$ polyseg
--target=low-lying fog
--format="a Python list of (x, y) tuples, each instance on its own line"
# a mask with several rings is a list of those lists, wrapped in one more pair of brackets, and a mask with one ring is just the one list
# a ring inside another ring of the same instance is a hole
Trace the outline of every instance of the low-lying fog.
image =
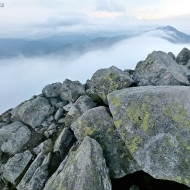
[(54, 57), (28, 58), (21, 57), (12, 59), (8, 59), (0, 60), (0, 69), (1, 73), (0, 78), (0, 113), (2, 113), (8, 109), (16, 106), (23, 101), (30, 98), (34, 95), (40, 94), (43, 87), (49, 84), (56, 82), (63, 82), (67, 78), (73, 80), (78, 80), (84, 84), (88, 78), (89, 80), (95, 71), (101, 68), (105, 68), (109, 67), (113, 65), (121, 69), (134, 69), (138, 61), (143, 60), (154, 50), (159, 50), (167, 52), (172, 51), (176, 56), (183, 47), (190, 48), (190, 43), (189, 45), (183, 44), (174, 44), (167, 41), (163, 39), (156, 37), (152, 37), (145, 35), (141, 36), (137, 37), (120, 42), (107, 49), (101, 49), (97, 51), (92, 51), (78, 57), (67, 58), (59, 56)]

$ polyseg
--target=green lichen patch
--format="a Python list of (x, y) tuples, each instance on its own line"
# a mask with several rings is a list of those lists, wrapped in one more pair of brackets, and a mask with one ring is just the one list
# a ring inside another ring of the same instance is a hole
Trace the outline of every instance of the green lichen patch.
[(152, 125), (152, 121), (150, 119), (150, 109), (148, 105), (148, 104), (145, 103), (139, 104), (134, 101), (132, 101), (130, 106), (126, 108), (127, 115), (131, 121), (134, 125), (139, 125), (142, 131), (143, 130), (145, 132), (149, 129), (149, 125)]

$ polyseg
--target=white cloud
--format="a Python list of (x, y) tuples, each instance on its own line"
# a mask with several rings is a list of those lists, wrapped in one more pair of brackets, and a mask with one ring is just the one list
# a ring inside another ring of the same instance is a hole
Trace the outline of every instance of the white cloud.
[(124, 12), (126, 11), (124, 6), (118, 4), (116, 1), (110, 0), (108, 2), (105, 0), (96, 0), (96, 10), (101, 11), (116, 12)]
[(109, 48), (105, 49), (101, 49), (97, 51), (93, 51), (85, 54), (77, 58), (66, 59), (66, 58), (59, 56), (48, 58), (50, 57), (45, 57), (32, 59), (20, 58), (9, 60), (0, 60), (0, 68), (1, 72), (0, 79), (0, 87), (1, 91), (0, 96), (0, 113), (5, 111), (8, 109), (17, 105), (21, 102), (31, 97), (35, 94), (40, 94), (42, 89), (45, 85), (50, 84), (54, 82), (61, 82), (67, 78), (74, 80), (78, 80), (84, 83), (87, 79), (91, 78), (92, 74), (97, 70), (101, 68), (105, 68), (109, 67), (113, 65), (121, 69), (134, 69), (138, 61), (143, 60), (147, 57), (146, 56), (154, 50), (159, 50), (167, 52), (172, 51), (176, 56), (183, 47), (186, 47), (190, 49), (190, 45), (179, 45), (173, 44), (157, 37), (144, 36), (141, 36), (120, 42)]

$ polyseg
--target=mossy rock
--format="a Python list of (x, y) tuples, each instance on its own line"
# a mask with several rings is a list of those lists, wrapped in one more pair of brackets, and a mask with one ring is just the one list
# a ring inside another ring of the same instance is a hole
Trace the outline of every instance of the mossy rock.
[(133, 85), (134, 83), (134, 81), (130, 78), (129, 74), (121, 70), (114, 66), (111, 67), (106, 69), (100, 69), (94, 73), (91, 79), (92, 80), (88, 80), (86, 85), (87, 87), (87, 94), (92, 97), (92, 98), (94, 101), (98, 101), (102, 100), (105, 104), (108, 104), (107, 99), (107, 97), (108, 93), (113, 92), (113, 91), (129, 87)]
[(171, 180), (190, 186), (190, 101), (189, 97), (190, 91), (190, 87), (180, 86), (173, 87), (171, 86), (161, 87), (141, 87), (121, 90), (113, 92), (108, 95), (109, 106), (117, 129), (122, 139), (133, 157), (144, 171), (156, 178), (160, 179)]
[(89, 137), (85, 137), (83, 141), (79, 147), (76, 151), (71, 151), (68, 157), (62, 162), (57, 170), (48, 181), (45, 186), (44, 190), (111, 190), (111, 181), (109, 177), (109, 173), (104, 159), (102, 150), (99, 144), (93, 139)]
[(131, 156), (123, 141), (121, 139), (116, 129), (112, 118), (106, 107), (100, 106), (101, 107), (94, 108), (87, 111), (71, 125), (72, 130), (73, 130), (76, 137), (79, 141), (81, 141), (86, 137), (84, 136), (89, 136), (94, 139), (99, 143), (103, 150), (105, 159), (108, 166), (110, 172), (110, 176), (113, 178), (119, 178), (139, 170), (140, 169), (139, 167)]

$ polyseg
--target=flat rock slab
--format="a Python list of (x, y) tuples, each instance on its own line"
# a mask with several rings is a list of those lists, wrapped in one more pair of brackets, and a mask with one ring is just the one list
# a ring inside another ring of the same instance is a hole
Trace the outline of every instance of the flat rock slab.
[(25, 169), (32, 158), (32, 154), (28, 150), (23, 153), (16, 154), (14, 157), (10, 158), (7, 162), (3, 167), (3, 176), (5, 179), (13, 184), (16, 184), (16, 180), (20, 177)]
[(31, 126), (33, 128), (39, 127), (50, 114), (49, 112), (51, 107), (48, 100), (42, 97), (41, 97), (34, 98), (36, 99), (26, 101), (21, 104), (12, 110), (12, 121), (21, 121), (26, 124)]
[(8, 155), (13, 155), (21, 151), (24, 146), (29, 140), (31, 135), (31, 131), (30, 130), (27, 126), (20, 122), (15, 122), (11, 124), (3, 127), (0, 130), (0, 142), (1, 150), (4, 152), (10, 154)]
[(49, 154), (40, 153), (33, 162), (30, 166), (26, 173), (19, 184), (16, 188), (18, 190), (41, 190), (44, 186), (45, 182), (48, 180), (49, 174), (48, 167), (50, 163), (51, 156), (50, 152)]
[(70, 152), (69, 156), (63, 161), (57, 170), (54, 174), (48, 181), (45, 186), (44, 190), (62, 190), (60, 189), (67, 190), (111, 190), (111, 181), (110, 181), (108, 169), (107, 169), (105, 160), (103, 156), (103, 152), (99, 144), (94, 140), (89, 137), (85, 137), (79, 148), (75, 151)]
[(131, 154), (144, 171), (156, 178), (175, 181), (190, 186), (190, 100), (189, 96), (190, 92), (190, 88), (183, 86), (164, 86), (160, 87), (142, 87), (125, 89), (111, 93), (108, 96), (109, 105), (115, 124), (120, 135)]
[(119, 178), (139, 170), (139, 167), (130, 155), (128, 150), (125, 146), (124, 142), (121, 139), (116, 129), (111, 116), (106, 107), (100, 106), (101, 107), (94, 108), (87, 111), (71, 125), (71, 129), (73, 130), (76, 137), (79, 141), (81, 141), (86, 137), (84, 136), (89, 136), (94, 139), (99, 143), (103, 150), (106, 161), (110, 172), (110, 176), (114, 178)]
[(190, 75), (190, 71), (185, 67), (176, 63), (171, 56), (164, 52), (160, 51), (155, 51), (148, 55), (148, 56), (145, 61), (142, 61), (138, 63), (135, 69), (135, 71), (132, 78), (136, 82), (138, 86), (153, 86), (182, 85), (190, 85), (189, 81)]

